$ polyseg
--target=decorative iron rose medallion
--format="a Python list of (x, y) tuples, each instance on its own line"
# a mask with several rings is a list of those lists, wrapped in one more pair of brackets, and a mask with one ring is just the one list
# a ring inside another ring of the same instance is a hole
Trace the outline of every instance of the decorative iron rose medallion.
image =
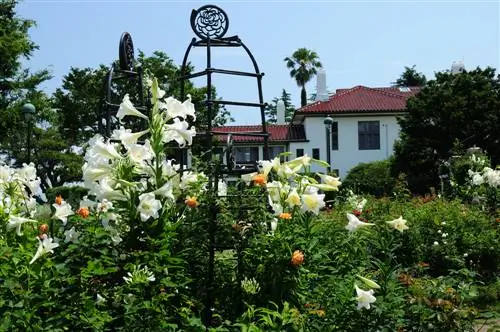
[(134, 48), (131, 35), (127, 32), (124, 32), (121, 37), (120, 41), (119, 50), (119, 55), (120, 69), (125, 70), (133, 70), (134, 66)]
[(206, 5), (201, 7), (197, 10), (193, 10), (191, 14), (191, 26), (195, 34), (202, 40), (211, 39), (220, 39), (226, 34), (229, 24), (228, 15), (220, 8), (213, 5)]

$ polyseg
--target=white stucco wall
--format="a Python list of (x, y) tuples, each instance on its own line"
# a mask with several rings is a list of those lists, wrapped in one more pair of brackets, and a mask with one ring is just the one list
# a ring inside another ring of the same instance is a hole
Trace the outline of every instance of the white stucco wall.
[[(360, 116), (334, 116), (333, 119), (338, 122), (338, 150), (331, 150), (331, 169), (339, 169), (339, 176), (344, 177), (351, 168), (361, 162), (367, 162), (385, 159), (392, 154), (394, 141), (399, 137), (399, 128), (395, 115), (362, 115)], [(296, 149), (303, 148), (305, 153), (312, 157), (312, 148), (320, 148), (320, 159), (326, 161), (326, 135), (324, 123), (323, 124), (324, 117), (308, 117), (303, 121), (308, 142), (290, 143), (290, 152), (295, 153)], [(358, 150), (358, 121), (380, 121), (380, 150)], [(324, 172), (325, 168), (314, 165), (311, 171), (317, 171)]]

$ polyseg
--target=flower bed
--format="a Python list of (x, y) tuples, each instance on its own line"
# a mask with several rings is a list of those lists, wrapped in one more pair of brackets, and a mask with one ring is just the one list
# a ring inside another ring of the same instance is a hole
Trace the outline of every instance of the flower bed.
[[(183, 103), (165, 96), (152, 79), (152, 111), (150, 117), (140, 113), (126, 95), (117, 115), (120, 121), (136, 117), (148, 123), (147, 131), (134, 132), (123, 127), (113, 132), (112, 141), (99, 136), (91, 139), (83, 167), (84, 183), (89, 195), (73, 207), (60, 195), (51, 204), (51, 212), (36, 204), (33, 196), (39, 184), (32, 164), (17, 170), (4, 166), (0, 169), (0, 258), (0, 286), (1, 330), (43, 331), (84, 330), (109, 331), (203, 331), (205, 322), (214, 331), (472, 331), (479, 282), (494, 284), (498, 279), (498, 216), (457, 202), (438, 199), (399, 202), (386, 199), (365, 199), (351, 193), (339, 196), (332, 209), (325, 211), (324, 191), (337, 191), (341, 184), (338, 178), (309, 172), (309, 165), (316, 161), (306, 156), (283, 162), (278, 159), (260, 162), (259, 172), (245, 175), (236, 186), (227, 187), (222, 180), (213, 181), (201, 167), (181, 172), (178, 164), (166, 158), (165, 145), (175, 143), (182, 147), (191, 144), (195, 131), (187, 121), (196, 115), (189, 99)], [(210, 248), (216, 245), (214, 270), (210, 268)]]

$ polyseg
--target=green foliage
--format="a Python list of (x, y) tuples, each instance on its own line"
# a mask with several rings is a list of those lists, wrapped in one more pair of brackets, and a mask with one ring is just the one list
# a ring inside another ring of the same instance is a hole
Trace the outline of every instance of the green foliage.
[(306, 48), (299, 48), (293, 53), (291, 57), (286, 57), (284, 60), (288, 69), (290, 69), (290, 75), (296, 82), (299, 87), (301, 87), (301, 108), (307, 104), (307, 94), (305, 86), (316, 74), (318, 69), (322, 68), (322, 64), (319, 60), (319, 57), (317, 53)]
[(39, 111), (35, 120), (43, 120), (47, 104), (45, 95), (38, 90), (38, 86), (51, 77), (46, 69), (34, 73), (22, 68), (22, 60), (30, 58), (38, 47), (29, 37), (29, 29), (35, 25), (34, 21), (18, 17), (15, 10), (18, 1), (1, 1), (0, 6), (0, 57), (1, 61), (0, 66), (0, 133), (0, 151), (17, 159), (25, 148), (26, 140), (25, 122), (21, 113), (22, 104), (29, 99)]
[(362, 163), (352, 168), (342, 182), (344, 187), (353, 190), (354, 192), (369, 195), (373, 195), (377, 197), (388, 196), (392, 195), (396, 181), (392, 176), (390, 170), (390, 166), (391, 160), (384, 160), (382, 161), (376, 161), (368, 163)]
[(424, 74), (416, 71), (415, 67), (417, 66), (413, 65), (414, 66), (410, 67), (405, 66), (405, 70), (398, 79), (394, 82), (392, 84), (399, 87), (419, 87), (424, 86), (427, 82), (427, 80)]
[(467, 146), (479, 146), (487, 151), (494, 165), (498, 164), (500, 160), (500, 147), (497, 134), (500, 130), (500, 122), (498, 117), (500, 113), (500, 80), (493, 68), (479, 69), (457, 73), (443, 72), (436, 73), (436, 78), (428, 82), (416, 96), (408, 100), (407, 109), (407, 114), (398, 121), (401, 127), (401, 140), (395, 144), (395, 161), (393, 167), (394, 174), (401, 172), (406, 173), (411, 192), (422, 193), (427, 192), (431, 186), (437, 188), (439, 184), (438, 173), (439, 165), (452, 156), (456, 140)]

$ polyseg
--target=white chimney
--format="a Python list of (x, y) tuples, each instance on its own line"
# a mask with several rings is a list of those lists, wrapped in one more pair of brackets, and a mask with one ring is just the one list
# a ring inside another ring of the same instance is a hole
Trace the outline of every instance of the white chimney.
[(326, 73), (323, 69), (319, 69), (317, 73), (317, 79), (316, 96), (315, 101), (327, 101), (329, 98), (326, 86)]
[(453, 61), (451, 68), (451, 70), (450, 70), (452, 74), (456, 74), (465, 71), (464, 61)]
[(277, 121), (276, 124), (286, 124), (285, 119), (285, 104), (283, 100), (281, 99), (279, 99), (276, 106), (276, 117)]

